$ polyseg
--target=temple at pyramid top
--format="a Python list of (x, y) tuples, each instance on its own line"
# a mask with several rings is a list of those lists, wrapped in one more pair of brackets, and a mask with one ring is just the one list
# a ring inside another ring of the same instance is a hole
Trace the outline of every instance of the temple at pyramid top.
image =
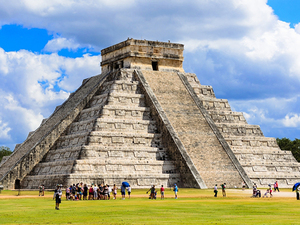
[(102, 59), (101, 65), (103, 74), (109, 71), (114, 71), (120, 68), (148, 70), (161, 71), (175, 71), (184, 72), (182, 65), (183, 61), (183, 55), (184, 45), (175, 43), (154, 41), (142, 40), (131, 39), (127, 39), (127, 40), (117, 44), (104, 49), (101, 51)]

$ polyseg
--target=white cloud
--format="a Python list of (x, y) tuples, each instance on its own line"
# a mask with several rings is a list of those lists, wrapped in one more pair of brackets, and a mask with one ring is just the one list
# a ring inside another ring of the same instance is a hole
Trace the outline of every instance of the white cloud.
[[(250, 123), (265, 125), (271, 127), (283, 127), (287, 124), (297, 123), (297, 118), (300, 114), (299, 101), (300, 92), (299, 88), (300, 84), (300, 23), (296, 25), (294, 29), (289, 27), (288, 23), (280, 21), (267, 4), (267, 0), (183, 1), (162, 1), (158, 0), (146, 1), (131, 0), (127, 1), (119, 0), (79, 1), (71, 0), (37, 1), (31, 0), (19, 1), (0, 1), (0, 25), (7, 24), (20, 24), (29, 28), (34, 27), (47, 29), (51, 33), (60, 36), (47, 43), (44, 50), (50, 52), (56, 52), (62, 49), (75, 50), (84, 47), (99, 49), (104, 48), (124, 40), (128, 37), (143, 39), (177, 42), (185, 44), (185, 58), (184, 67), (187, 72), (195, 72), (202, 84), (212, 85), (218, 98), (229, 98), (235, 111), (242, 111)], [(4, 93), (12, 95), (18, 106), (39, 113), (44, 116), (48, 115), (54, 110), (55, 104), (59, 104), (67, 97), (68, 93), (75, 90), (80, 84), (82, 79), (100, 73), (99, 65), (100, 57), (85, 55), (79, 58), (71, 59), (53, 54), (49, 55), (35, 54), (27, 51), (5, 52), (0, 47), (0, 87)], [(1, 117), (13, 130), (9, 117), (3, 117), (0, 110)], [(56, 87), (61, 90), (57, 92)]]
[(295, 30), (299, 35), (300, 33), (300, 23), (299, 23), (295, 25)]
[(4, 123), (0, 118), (0, 139), (11, 139), (11, 137), (8, 133), (11, 129), (8, 125), (8, 123)]
[[(83, 79), (100, 73), (99, 66), (100, 56), (91, 56), (87, 54), (82, 57), (73, 59), (59, 56), (55, 53), (48, 55), (38, 54), (23, 50), (15, 52), (5, 52), (0, 47), (0, 66), (9, 68), (4, 72), (0, 70), (0, 105), (3, 107), (0, 107), (0, 143), (11, 141), (12, 143), (21, 142), (27, 137), (28, 132), (36, 129), (40, 124), (43, 118), (49, 116), (54, 110), (56, 106), (61, 104), (81, 83)], [(11, 135), (12, 139), (8, 140)]]
[(68, 39), (59, 37), (60, 38), (56, 38), (49, 41), (48, 42), (44, 48), (45, 51), (50, 52), (57, 52), (62, 49), (66, 49), (75, 51), (76, 50), (81, 46), (73, 40), (72, 39)]
[(285, 116), (285, 117), (282, 121), (283, 125), (286, 127), (299, 127), (300, 125), (300, 114), (290, 113), (289, 114)]

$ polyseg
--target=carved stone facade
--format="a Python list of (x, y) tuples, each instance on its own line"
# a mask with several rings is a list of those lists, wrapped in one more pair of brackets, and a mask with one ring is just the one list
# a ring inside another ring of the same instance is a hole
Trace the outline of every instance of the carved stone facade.
[(214, 184), (226, 182), (229, 187), (240, 186), (244, 181), (248, 187), (254, 182), (264, 186), (277, 180), (282, 187), (290, 187), (299, 177), (299, 165), (289, 151), (280, 151), (274, 138), (265, 138), (259, 126), (247, 124), (242, 113), (232, 112), (228, 100), (216, 98), (211, 86), (201, 85), (195, 74), (184, 73), (182, 67), (183, 55), (183, 45), (179, 44), (129, 39), (102, 51), (102, 74), (85, 80), (80, 88), (69, 97), (64, 104), (56, 108), (53, 114), (41, 124), (37, 130), (30, 133), (24, 143), (17, 145), (12, 155), (0, 165), (0, 183), (7, 189), (20, 188), (37, 188), (41, 183), (50, 189), (58, 183), (65, 185), (81, 182), (88, 183), (104, 183), (120, 185), (125, 179), (134, 188), (148, 188), (151, 184), (171, 186), (175, 183), (182, 187), (212, 188)]

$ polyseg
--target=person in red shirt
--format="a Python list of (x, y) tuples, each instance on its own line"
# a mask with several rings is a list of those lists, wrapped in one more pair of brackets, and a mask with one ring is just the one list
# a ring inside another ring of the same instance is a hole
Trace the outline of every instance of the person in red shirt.
[(161, 200), (164, 199), (164, 192), (165, 190), (162, 184), (160, 190), (161, 196)]

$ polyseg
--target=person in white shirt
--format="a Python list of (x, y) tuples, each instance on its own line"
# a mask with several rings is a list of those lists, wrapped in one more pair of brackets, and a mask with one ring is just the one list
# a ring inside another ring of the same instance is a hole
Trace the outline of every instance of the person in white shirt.
[(131, 188), (129, 184), (129, 188), (128, 186), (127, 190), (129, 198), (130, 200)]
[(217, 189), (217, 183), (214, 187), (214, 193), (215, 193), (214, 197), (217, 197), (218, 189), (217, 191), (218, 187)]
[(94, 191), (94, 200), (97, 200), (98, 196), (97, 192), (98, 188), (97, 185), (94, 185), (94, 189), (93, 187)]

